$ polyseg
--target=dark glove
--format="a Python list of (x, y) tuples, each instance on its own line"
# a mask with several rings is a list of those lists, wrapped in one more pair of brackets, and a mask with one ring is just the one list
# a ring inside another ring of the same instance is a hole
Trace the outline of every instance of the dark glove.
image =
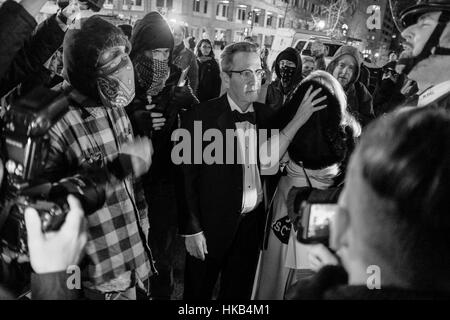
[(135, 110), (130, 116), (130, 121), (131, 121), (134, 132), (135, 135), (146, 136), (150, 136), (150, 132), (152, 131), (152, 123), (151, 112), (147, 110)]
[(194, 104), (199, 103), (199, 102), (192, 89), (189, 84), (184, 85), (186, 86), (180, 87), (174, 87), (171, 102), (171, 104), (175, 104), (177, 107), (186, 109), (193, 105)]

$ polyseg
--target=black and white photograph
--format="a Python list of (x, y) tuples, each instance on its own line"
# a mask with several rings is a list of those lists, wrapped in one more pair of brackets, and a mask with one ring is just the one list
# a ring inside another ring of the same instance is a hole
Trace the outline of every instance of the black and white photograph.
[(448, 300), (450, 291), (450, 0), (0, 0), (0, 300), (65, 300), (88, 301), (124, 300), (143, 301), (181, 319), (281, 318), (280, 309), (309, 305), (299, 300)]

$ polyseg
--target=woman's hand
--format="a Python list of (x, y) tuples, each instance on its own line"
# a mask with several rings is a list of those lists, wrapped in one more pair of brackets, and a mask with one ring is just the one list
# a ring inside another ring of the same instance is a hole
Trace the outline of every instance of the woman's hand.
[(320, 88), (312, 92), (313, 87), (310, 86), (305, 95), (293, 119), (296, 123), (300, 123), (302, 125), (307, 122), (313, 113), (321, 110), (327, 107), (327, 105), (318, 105), (328, 98), (325, 96), (314, 100), (314, 98), (323, 90)]

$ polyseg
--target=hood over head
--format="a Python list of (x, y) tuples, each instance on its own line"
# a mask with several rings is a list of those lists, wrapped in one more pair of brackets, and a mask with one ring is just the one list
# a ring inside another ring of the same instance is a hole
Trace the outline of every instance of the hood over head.
[(148, 50), (152, 50), (160, 48), (169, 48), (172, 53), (174, 46), (174, 40), (172, 32), (169, 25), (163, 16), (157, 12), (150, 12), (137, 22), (133, 30), (131, 38), (131, 43), (133, 47), (130, 57), (133, 59), (136, 55)]
[(329, 64), (326, 70), (328, 72), (332, 74), (338, 63), (340, 59), (341, 58), (345, 55), (349, 55), (355, 59), (356, 63), (356, 71), (351, 81), (350, 80), (350, 85), (355, 83), (359, 78), (361, 67), (362, 59), (358, 49), (357, 48), (352, 46), (344, 45), (339, 48), (336, 52)]
[(132, 48), (126, 36), (120, 29), (98, 16), (91, 16), (81, 25), (81, 29), (77, 30), (69, 30), (65, 36), (63, 46), (63, 55), (64, 73), (70, 85), (81, 93), (97, 101), (100, 100), (97, 87), (97, 81), (98, 61), (101, 53), (105, 50), (118, 46), (125, 46), (128, 53)]
[(293, 80), (300, 80), (302, 76), (302, 62), (301, 57), (297, 50), (291, 47), (288, 47), (277, 56), (275, 63), (275, 72), (278, 78), (280, 79), (281, 77), (279, 63), (282, 60), (288, 60), (294, 62), (296, 65), (296, 71), (295, 69)]

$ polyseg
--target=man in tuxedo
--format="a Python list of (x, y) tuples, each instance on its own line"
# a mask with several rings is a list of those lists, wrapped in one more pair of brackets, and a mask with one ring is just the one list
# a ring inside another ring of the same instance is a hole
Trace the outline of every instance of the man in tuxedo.
[[(204, 158), (200, 163), (191, 164), (183, 163), (183, 170), (188, 212), (183, 212), (180, 218), (180, 232), (185, 238), (185, 243), (188, 254), (186, 260), (184, 292), (184, 300), (211, 299), (214, 287), (220, 272), (221, 276), (218, 299), (250, 299), (258, 257), (259, 245), (263, 235), (264, 223), (263, 192), (258, 165), (259, 161), (248, 161), (250, 157), (246, 157), (245, 161), (237, 161), (236, 156), (244, 153), (258, 157), (258, 139), (256, 130), (266, 128), (273, 112), (264, 105), (256, 103), (264, 74), (256, 45), (246, 42), (232, 44), (226, 47), (221, 56), (222, 80), (227, 91), (223, 96), (197, 105), (184, 116), (183, 126), (194, 138), (194, 127), (201, 123), (202, 133), (209, 129), (219, 130), (223, 138), (223, 162), (208, 163)], [(235, 131), (233, 147), (225, 140), (227, 130)], [(192, 148), (192, 158), (201, 157), (207, 144), (203, 143), (201, 155)], [(228, 161), (231, 152), (235, 152), (231, 156), (235, 161)]]

